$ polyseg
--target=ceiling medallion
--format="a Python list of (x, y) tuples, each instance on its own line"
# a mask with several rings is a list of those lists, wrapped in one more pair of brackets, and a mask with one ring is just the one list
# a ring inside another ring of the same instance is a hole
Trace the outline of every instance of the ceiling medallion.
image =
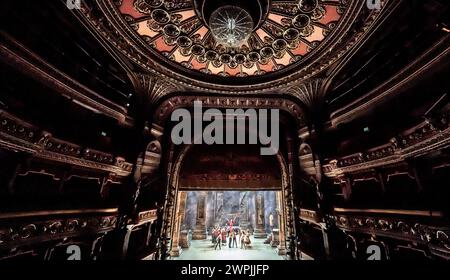
[(227, 47), (236, 48), (244, 44), (251, 34), (253, 27), (253, 20), (249, 13), (240, 7), (228, 5), (227, 6), (223, 6), (213, 12), (210, 18), (209, 26), (212, 34), (218, 44), (222, 44)]
[(220, 76), (237, 78), (262, 75), (292, 66), (300, 62), (326, 38), (337, 25), (347, 8), (347, 1), (337, 0), (324, 1), (320, 0), (256, 0), (252, 1), (240, 0), (122, 0), (116, 2), (118, 10), (131, 26), (146, 43), (163, 60), (169, 58), (172, 63), (176, 63), (189, 70)]

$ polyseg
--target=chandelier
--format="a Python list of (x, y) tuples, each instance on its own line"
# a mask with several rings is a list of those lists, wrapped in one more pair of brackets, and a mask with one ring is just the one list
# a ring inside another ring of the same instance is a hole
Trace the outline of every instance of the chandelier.
[(247, 11), (237, 6), (227, 5), (228, 6), (223, 6), (214, 11), (211, 15), (209, 25), (213, 36), (218, 43), (228, 47), (239, 47), (248, 39), (252, 32), (253, 28), (253, 19)]

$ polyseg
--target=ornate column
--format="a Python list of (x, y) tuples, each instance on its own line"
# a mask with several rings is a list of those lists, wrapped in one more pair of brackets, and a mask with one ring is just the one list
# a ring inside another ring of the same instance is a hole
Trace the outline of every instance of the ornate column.
[(265, 228), (265, 217), (264, 200), (264, 196), (262, 192), (257, 192), (255, 196), (255, 228), (254, 237), (257, 238), (266, 238), (267, 234)]
[(189, 194), (185, 191), (183, 191), (181, 196), (180, 205), (179, 227), (179, 246), (182, 248), (189, 248), (190, 244), (189, 235), (190, 230), (187, 230), (185, 226), (185, 218), (186, 210), (187, 194)]
[(247, 230), (248, 228), (249, 223), (248, 210), (248, 192), (246, 191), (240, 193), (240, 221), (239, 225), (241, 229)]
[[(161, 79), (153, 75), (146, 73), (132, 73), (133, 78), (132, 80), (135, 91), (135, 101), (132, 107), (134, 112), (135, 124), (135, 136), (132, 154), (136, 159), (133, 177), (133, 183), (135, 188), (132, 195), (132, 202), (131, 209), (126, 211), (132, 213), (125, 213), (123, 219), (126, 224), (127, 215), (135, 216), (138, 206), (137, 204), (140, 193), (140, 188), (144, 185), (148, 184), (159, 170), (162, 151), (161, 139), (163, 134), (163, 128), (154, 123), (150, 127), (148, 122), (151, 118), (150, 114), (152, 107), (158, 99), (174, 90), (175, 86), (171, 84), (167, 84)], [(161, 242), (158, 242), (158, 245), (162, 251), (166, 249), (165, 239)], [(155, 233), (157, 235), (164, 231), (163, 229), (157, 229)]]
[(277, 249), (278, 256), (279, 255), (285, 255), (286, 253), (286, 246), (285, 231), (284, 210), (283, 199), (282, 197), (283, 195), (281, 191), (276, 191), (276, 196), (277, 206), (276, 213), (278, 217), (279, 231), (278, 237), (279, 235), (279, 243)]
[(176, 208), (176, 212), (174, 221), (175, 221), (172, 237), (172, 241), (170, 255), (173, 257), (178, 257), (181, 253), (182, 250), (179, 244), (180, 238), (181, 224), (183, 219), (186, 202), (187, 193), (183, 191), (179, 191), (181, 192), (178, 192), (178, 204)]
[(198, 193), (197, 200), (197, 211), (196, 226), (192, 238), (195, 240), (202, 240), (207, 238), (206, 225), (206, 197), (207, 193), (204, 191), (202, 191)]
[[(309, 117), (308, 124), (309, 131), (304, 135), (299, 135), (303, 142), (299, 152), (301, 164), (306, 163), (308, 168), (305, 170), (308, 175), (316, 181), (316, 187), (318, 206), (317, 211), (323, 218), (320, 224), (323, 233), (324, 247), (327, 257), (330, 255), (329, 242), (327, 231), (330, 227), (329, 222), (331, 221), (326, 217), (332, 210), (332, 206), (330, 197), (327, 186), (330, 182), (324, 174), (323, 165), (324, 161), (324, 157), (323, 153), (325, 145), (324, 132), (324, 125), (329, 119), (329, 112), (324, 98), (329, 85), (328, 80), (319, 79), (312, 79), (300, 85), (290, 88), (290, 93), (301, 101), (307, 108)], [(305, 143), (304, 137), (308, 137), (311, 142), (302, 149)]]
[(285, 217), (287, 232), (287, 254), (290, 259), (297, 259), (297, 232), (295, 220), (296, 218), (294, 215), (295, 209), (293, 201), (294, 170), (293, 164), (294, 158), (294, 141), (289, 137), (287, 140), (288, 146), (287, 144), (288, 149), (287, 168), (288, 175), (287, 186), (285, 186), (285, 206), (286, 210), (285, 213)]

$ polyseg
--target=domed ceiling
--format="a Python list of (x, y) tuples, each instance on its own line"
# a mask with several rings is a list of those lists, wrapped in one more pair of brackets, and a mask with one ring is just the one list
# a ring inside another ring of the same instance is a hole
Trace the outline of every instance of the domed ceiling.
[(230, 77), (243, 77), (261, 75), (279, 70), (299, 62), (324, 40), (334, 29), (346, 8), (339, 0), (327, 1), (309, 0), (299, 1), (273, 1), (255, 0), (227, 1), (157, 0), (124, 0), (118, 3), (118, 8), (129, 24), (154, 51), (157, 55), (165, 57), (186, 68), (208, 74)]
[[(335, 27), (346, 7), (338, 0), (328, 1), (309, 0), (299, 1), (272, 1), (256, 0), (252, 1), (170, 0), (123, 0), (118, 2), (117, 7), (130, 25), (144, 41), (150, 45), (157, 55), (165, 57), (186, 68), (204, 73), (229, 77), (244, 77), (256, 75), (262, 75), (282, 69), (301, 60), (324, 40)], [(238, 35), (244, 36), (237, 42), (229, 44), (215, 35), (215, 29), (221, 29), (230, 40), (235, 40)], [(248, 34), (241, 32), (246, 30)]]
[(97, 0), (93, 6), (82, 11), (85, 16), (102, 35), (130, 59), (149, 71), (167, 78), (181, 85), (199, 90), (252, 92), (283, 87), (301, 80), (305, 80), (327, 68), (343, 56), (368, 29), (374, 22), (380, 11), (368, 11), (364, 1), (334, 0), (293, 0), (289, 1), (273, 0)]

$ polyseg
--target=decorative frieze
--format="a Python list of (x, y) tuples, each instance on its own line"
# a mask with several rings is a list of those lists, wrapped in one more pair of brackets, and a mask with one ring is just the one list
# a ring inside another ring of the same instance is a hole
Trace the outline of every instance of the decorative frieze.
[(148, 210), (139, 212), (133, 222), (136, 224), (143, 224), (149, 222), (151, 222), (157, 220), (157, 209), (151, 209), (153, 210)]
[(78, 157), (82, 156), (81, 155), (82, 149), (80, 146), (64, 141), (54, 138), (50, 138), (45, 142), (45, 146), (44, 147), (46, 150), (71, 156)]
[(21, 139), (26, 141), (33, 142), (35, 141), (37, 134), (38, 136), (39, 129), (36, 127), (13, 116), (8, 114), (0, 109), (0, 131), (4, 132), (10, 135)]
[(297, 122), (297, 127), (304, 127), (306, 124), (303, 111), (299, 105), (291, 100), (280, 98), (262, 98), (240, 97), (218, 97), (196, 96), (177, 96), (168, 99), (161, 103), (159, 107), (156, 110), (153, 118), (156, 123), (162, 126), (170, 116), (171, 112), (177, 108), (186, 107), (193, 107), (195, 101), (201, 101), (203, 107), (224, 108), (258, 108), (265, 109), (263, 108), (272, 109), (276, 108), (283, 110), (292, 115)]
[(76, 165), (88, 168), (98, 169), (114, 173), (119, 176), (127, 176), (131, 173), (133, 166), (131, 163), (127, 163), (122, 157), (115, 157), (111, 154), (83, 147), (54, 137), (49, 133), (38, 128), (0, 109), (0, 146), (18, 151), (31, 153), (37, 157), (60, 162)]
[[(210, 81), (199, 78), (189, 67), (189, 63), (177, 64), (178, 72), (166, 66), (173, 64), (174, 55), (167, 52), (164, 58), (156, 54), (149, 36), (139, 36), (139, 27), (136, 23), (134, 18), (128, 15), (123, 15), (113, 1), (96, 1), (94, 5), (82, 5), (81, 9), (75, 11), (80, 17), (84, 19), (87, 26), (105, 39), (128, 59), (150, 72), (161, 76), (165, 79), (187, 87), (195, 91), (228, 93), (235, 94), (244, 94), (283, 91), (287, 88), (322, 72), (346, 54), (351, 49), (360, 43), (369, 30), (376, 27), (376, 22), (383, 19), (396, 5), (390, 3), (393, 1), (385, 1), (384, 9), (374, 10), (370, 13), (363, 13), (361, 8), (364, 3), (349, 3), (341, 22), (327, 25), (328, 29), (336, 27), (336, 32), (330, 33), (330, 40), (326, 40), (326, 45), (313, 43), (310, 55), (316, 54), (322, 59), (307, 60), (303, 66), (282, 78), (270, 79), (270, 83), (262, 76), (257, 77), (257, 82), (253, 83), (243, 81), (244, 86), (231, 86), (223, 84), (217, 84), (212, 85)], [(149, 11), (144, 1), (137, 1), (132, 9), (136, 7), (136, 11)], [(190, 42), (192, 38), (183, 38), (178, 43), (169, 38), (169, 44), (181, 43), (187, 46), (185, 42)], [(321, 9), (321, 12), (313, 14), (315, 20), (326, 12)], [(276, 48), (285, 46), (283, 40), (277, 40)], [(149, 22), (149, 28), (158, 29), (156, 22)], [(179, 24), (179, 16), (174, 15), (173, 24)], [(252, 46), (257, 47), (261, 43), (251, 39)], [(299, 34), (287, 34), (286, 36), (292, 40)], [(196, 44), (195, 50), (204, 52), (204, 48)], [(179, 29), (185, 30), (190, 28), (182, 24)], [(190, 77), (182, 76), (183, 72), (189, 72)], [(338, 13), (344, 12), (342, 8), (337, 8)], [(330, 30), (324, 30), (324, 35), (328, 34)], [(281, 66), (275, 66), (276, 70), (280, 70)], [(160, 20), (165, 21), (165, 15)], [(356, 32), (347, 32), (352, 29)], [(286, 20), (283, 24), (289, 24)], [(308, 28), (302, 31), (307, 32)]]
[(316, 211), (305, 209), (300, 209), (299, 218), (305, 221), (313, 223), (320, 223), (322, 219), (321, 218)]
[(409, 241), (426, 244), (433, 244), (441, 247), (449, 252), (450, 252), (450, 241), (449, 237), (450, 231), (450, 227), (436, 226), (418, 221), (425, 221), (421, 217), (387, 216), (380, 217), (371, 215), (351, 214), (340, 214), (336, 213), (330, 217), (336, 224), (340, 228), (346, 231), (360, 232)]
[[(43, 213), (36, 213), (37, 218), (31, 213), (18, 214), (10, 216), (0, 217), (0, 246), (4, 248), (37, 242), (41, 243), (50, 240), (59, 239), (86, 234), (94, 234), (103, 233), (114, 229), (117, 221), (117, 208), (113, 211), (104, 211), (100, 210), (94, 210), (88, 215), (79, 210), (77, 216), (62, 214), (55, 211), (49, 211), (44, 215), (40, 215)], [(54, 217), (49, 220), (48, 217)]]
[(85, 149), (83, 152), (83, 158), (86, 158), (84, 159), (95, 161), (107, 164), (114, 164), (114, 157), (110, 154), (99, 151), (98, 151), (91, 149)]
[(444, 147), (450, 143), (449, 113), (443, 113), (439, 119), (439, 129), (429, 122), (425, 122), (392, 138), (390, 142), (381, 146), (376, 147), (367, 151), (332, 160), (329, 161), (324, 167), (325, 174), (330, 177), (337, 177), (343, 174), (364, 170), (380, 166), (401, 162), (408, 158), (419, 155)]

